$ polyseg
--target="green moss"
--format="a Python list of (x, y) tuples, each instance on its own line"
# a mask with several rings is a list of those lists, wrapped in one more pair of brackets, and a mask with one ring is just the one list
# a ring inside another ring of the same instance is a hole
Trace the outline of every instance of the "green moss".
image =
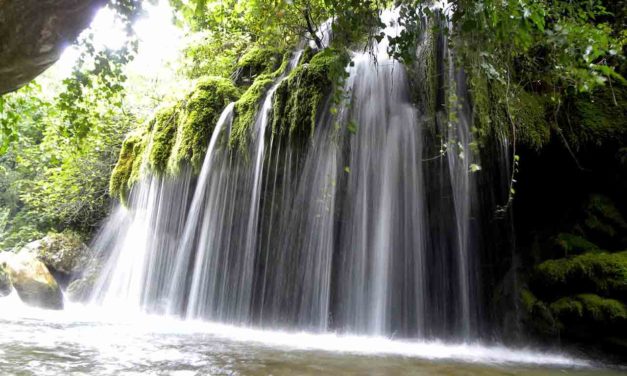
[(512, 127), (508, 112), (507, 102), (505, 99), (508, 92), (506, 86), (496, 79), (489, 78), (477, 63), (473, 63), (468, 69), (468, 85), (473, 111), (473, 128), (475, 132), (475, 136), (480, 145), (485, 145), (490, 144), (492, 140), (511, 139), (512, 133)]
[(250, 130), (254, 123), (263, 98), (274, 82), (287, 68), (291, 54), (284, 54), (282, 64), (275, 71), (258, 76), (250, 87), (249, 87), (235, 104), (234, 113), (234, 117), (229, 142), (231, 148), (245, 153), (249, 140), (250, 134)]
[(250, 134), (250, 129), (254, 124), (260, 105), (260, 103), (268, 89), (269, 89), (275, 80), (267, 76), (263, 76), (256, 79), (252, 85), (248, 89), (235, 104), (234, 110), (235, 114), (233, 121), (229, 143), (229, 147), (245, 152), (247, 147)]
[(575, 147), (587, 143), (600, 145), (609, 140), (621, 140), (627, 133), (627, 87), (620, 85), (615, 85), (612, 89), (608, 85), (589, 94), (579, 94), (566, 98), (565, 108), (561, 115), (561, 122), (570, 143)]
[(510, 113), (517, 127), (517, 140), (523, 144), (535, 149), (539, 149), (549, 141), (550, 137), (550, 127), (546, 119), (546, 110), (543, 97), (528, 92), (521, 89), (514, 96), (510, 102)]
[(309, 46), (307, 46), (303, 51), (297, 65), (301, 65), (307, 63), (315, 56), (318, 51), (319, 50), (314, 49)]
[(555, 317), (559, 317), (560, 319), (571, 318), (581, 318), (583, 315), (583, 304), (579, 301), (575, 299), (568, 297), (564, 297), (554, 302), (549, 305), (551, 312)]
[[(437, 118), (442, 115), (441, 110), (443, 105), (440, 91), (440, 87), (446, 83), (446, 76), (449, 72), (446, 59), (442, 59), (441, 43), (438, 39), (442, 36), (437, 32), (430, 32), (424, 35), (425, 39), (418, 45), (416, 55), (420, 57), (416, 59), (411, 59), (411, 64), (407, 65), (408, 75), (411, 93), (415, 105), (421, 113), (425, 114), (425, 122), (424, 127), (434, 136), (440, 137), (436, 128)], [(439, 152), (440, 146), (438, 141), (434, 149), (426, 152), (430, 154)], [(470, 73), (469, 78), (475, 77)]]
[(125, 204), (129, 192), (132, 185), (139, 177), (139, 173), (142, 163), (142, 158), (145, 145), (145, 140), (144, 135), (145, 129), (140, 129), (128, 135), (123, 143), (117, 163), (112, 172), (109, 189), (111, 197), (117, 197)]
[(627, 292), (627, 251), (613, 254), (605, 253), (588, 253), (573, 257), (546, 261), (536, 267), (533, 276), (532, 281), (536, 293), (545, 297), (563, 296), (583, 291), (588, 291), (606, 295), (626, 296)]
[(595, 324), (610, 325), (627, 319), (627, 308), (624, 303), (617, 300), (604, 298), (594, 294), (581, 294), (571, 297), (564, 297), (550, 304), (550, 309), (553, 315), (562, 323), (567, 325), (574, 322), (580, 325), (591, 325)]
[(627, 230), (627, 223), (620, 212), (615, 206), (612, 200), (602, 195), (594, 194), (596, 195), (591, 195), (586, 210), (586, 215), (585, 224), (588, 229), (601, 233), (611, 238)]
[(46, 242), (42, 242), (42, 253), (54, 253), (59, 252), (63, 250), (74, 249), (80, 248), (84, 246), (83, 240), (79, 234), (73, 231), (69, 230), (64, 231), (59, 233), (49, 232), (45, 238)]
[(165, 174), (168, 162), (176, 137), (177, 129), (179, 118), (179, 108), (177, 104), (173, 106), (159, 111), (149, 127), (152, 131), (150, 139), (150, 147), (148, 151), (148, 160), (151, 171), (158, 175)]
[(489, 132), (487, 130), (491, 122), (490, 115), (490, 111), (489, 94), (487, 82), (477, 71), (477, 69), (468, 68), (468, 88), (473, 110), (473, 123), (477, 132), (476, 133), (478, 139), (483, 141)]
[(540, 149), (550, 141), (551, 131), (551, 125), (547, 118), (548, 111), (547, 100), (545, 96), (527, 91), (524, 87), (513, 83), (508, 84), (491, 65), (487, 68), (482, 57), (474, 53), (466, 53), (464, 65), (467, 73), (467, 82), (473, 109), (473, 122), (476, 138), (482, 146), (488, 144), (494, 139), (514, 139), (514, 131), (516, 142), (536, 150)]
[(600, 248), (595, 244), (580, 236), (572, 234), (566, 233), (559, 233), (555, 240), (555, 244), (562, 249), (566, 255), (579, 254), (589, 252), (599, 252)]
[(272, 117), (272, 128), (275, 135), (286, 136), (293, 141), (301, 143), (309, 139), (313, 133), (317, 122), (317, 117), (323, 101), (331, 92), (339, 71), (343, 71), (348, 61), (348, 55), (341, 51), (328, 49), (314, 55), (309, 62), (301, 65), (294, 69), (287, 78), (281, 82), (275, 93)]
[(245, 53), (240, 59), (237, 64), (238, 73), (239, 71), (237, 82), (240, 85), (252, 82), (257, 77), (266, 74), (270, 74), (279, 69), (284, 59), (281, 58), (285, 52), (277, 48), (254, 46)]
[(185, 99), (171, 106), (161, 110), (143, 127), (129, 135), (123, 144), (118, 161), (112, 173), (110, 184), (110, 194), (125, 202), (131, 187), (145, 171), (158, 175), (177, 174), (183, 164), (190, 164), (195, 174), (199, 172), (212, 133), (222, 111), (228, 104), (239, 97), (239, 91), (230, 80), (219, 77), (206, 77), (198, 83)]
[(527, 322), (527, 325), (537, 333), (547, 336), (551, 336), (555, 334), (558, 329), (559, 325), (555, 320), (550, 308), (543, 302), (537, 299), (533, 293), (527, 289), (522, 289), (520, 293), (520, 300), (522, 307), (523, 320)]
[(199, 82), (194, 89), (180, 105), (181, 109), (176, 137), (172, 137), (175, 141), (172, 149), (169, 166), (170, 172), (176, 174), (183, 163), (190, 163), (195, 173), (199, 173), (208, 144), (216, 124), (223, 109), (231, 102), (236, 100), (239, 96), (239, 91), (230, 80), (218, 77), (208, 77)]
[(520, 293), (520, 299), (522, 304), (525, 311), (525, 312), (530, 313), (533, 311), (534, 306), (538, 300), (537, 299), (532, 292), (527, 289), (522, 289)]
[(603, 322), (608, 324), (620, 320), (627, 320), (627, 307), (621, 302), (617, 300), (604, 298), (594, 294), (581, 294), (576, 297), (583, 305), (585, 314), (597, 322)]

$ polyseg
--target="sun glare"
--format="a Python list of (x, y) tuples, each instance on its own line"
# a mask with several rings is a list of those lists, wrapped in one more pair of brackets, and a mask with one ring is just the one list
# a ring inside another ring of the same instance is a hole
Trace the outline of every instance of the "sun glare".
[[(139, 40), (138, 54), (128, 68), (130, 72), (143, 75), (156, 75), (163, 68), (166, 63), (174, 60), (179, 52), (179, 46), (184, 32), (173, 24), (172, 10), (167, 1), (159, 1), (156, 5), (144, 4), (145, 15), (137, 20), (133, 26), (135, 33)], [(96, 15), (89, 28), (83, 34), (93, 33), (93, 44), (96, 49), (110, 49), (115, 50), (123, 47), (127, 37), (123, 25), (116, 17), (115, 12), (108, 8), (102, 8)], [(63, 53), (59, 60), (52, 69), (51, 75), (57, 78), (65, 78), (70, 74), (80, 54), (77, 46), (70, 46)]]

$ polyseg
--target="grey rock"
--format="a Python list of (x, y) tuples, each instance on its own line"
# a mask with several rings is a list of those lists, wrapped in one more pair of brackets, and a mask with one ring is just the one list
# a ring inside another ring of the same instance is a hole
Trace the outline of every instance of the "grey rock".
[(17, 89), (29, 82), (57, 61), (65, 48), (74, 42), (83, 29), (88, 27), (97, 10), (105, 4), (108, 0), (0, 0), (0, 95)]

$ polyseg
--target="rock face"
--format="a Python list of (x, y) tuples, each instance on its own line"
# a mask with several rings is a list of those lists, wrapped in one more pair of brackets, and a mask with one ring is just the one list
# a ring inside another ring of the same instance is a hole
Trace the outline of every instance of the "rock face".
[(58, 60), (64, 48), (73, 43), (83, 29), (88, 26), (98, 8), (106, 4), (107, 0), (0, 0), (0, 95), (17, 89), (26, 84)]
[(0, 259), (0, 263), (5, 265), (12, 284), (22, 301), (33, 306), (49, 309), (63, 309), (63, 297), (59, 286), (47, 267), (32, 254), (28, 252), (21, 252), (17, 254), (10, 254), (4, 253)]

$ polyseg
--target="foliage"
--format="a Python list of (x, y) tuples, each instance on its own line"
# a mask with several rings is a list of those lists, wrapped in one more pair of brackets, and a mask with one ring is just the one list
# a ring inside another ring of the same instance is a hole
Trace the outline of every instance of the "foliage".
[(194, 0), (190, 1), (172, 0), (171, 4), (175, 7), (179, 21), (196, 30), (209, 30), (219, 35), (230, 37), (232, 35), (248, 35), (251, 41), (264, 47), (273, 46), (281, 48), (291, 47), (302, 38), (308, 39), (321, 48), (321, 41), (330, 31), (320, 26), (328, 20), (333, 21), (333, 42), (346, 47), (357, 42), (364, 42), (364, 48), (373, 40), (381, 40), (379, 29), (382, 25), (380, 18), (381, 11), (391, 5), (391, 1), (367, 0), (283, 0), (273, 1), (251, 0)]
[(485, 0), (479, 1), (457, 0), (451, 2), (456, 46), (468, 54), (472, 54), (486, 75), (502, 80), (512, 73), (515, 63), (523, 86), (540, 84), (552, 91), (562, 92), (568, 88), (587, 91), (602, 85), (610, 78), (623, 82), (622, 77), (615, 71), (621, 58), (619, 54), (625, 42), (624, 31), (615, 33), (609, 24), (600, 20), (609, 15), (600, 0), (582, 1), (550, 1), (538, 0), (516, 1)]
[(180, 72), (189, 78), (196, 79), (206, 76), (218, 76), (227, 78), (231, 75), (239, 59), (251, 44), (249, 36), (242, 33), (233, 33), (225, 37), (220, 33), (210, 30), (205, 30), (191, 34), (188, 38), (187, 44), (183, 50), (182, 62)]
[(94, 34), (90, 33), (80, 36), (78, 44), (81, 52), (78, 60), (73, 69), (72, 75), (63, 81), (66, 90), (59, 94), (58, 107), (65, 121), (66, 126), (61, 130), (69, 137), (79, 141), (86, 136), (89, 130), (111, 114), (105, 111), (114, 111), (114, 108), (122, 108), (122, 99), (124, 95), (124, 88), (123, 84), (127, 78), (124, 69), (125, 65), (133, 59), (138, 47), (138, 42), (134, 36), (132, 25), (141, 12), (141, 0), (113, 0), (107, 5), (114, 10), (118, 19), (124, 26), (127, 37), (123, 46), (116, 50), (106, 49), (97, 49), (93, 42)]
[(17, 142), (19, 133), (22, 132), (27, 133), (31, 136), (36, 136), (41, 130), (35, 123), (41, 119), (42, 114), (49, 105), (46, 101), (42, 100), (37, 94), (42, 90), (37, 84), (31, 83), (12, 95), (0, 96), (0, 156), (6, 153), (13, 142)]
[(40, 237), (49, 231), (71, 228), (88, 235), (108, 211), (109, 205), (107, 190), (109, 173), (115, 161), (122, 136), (128, 129), (129, 117), (116, 107), (106, 109), (95, 126), (89, 129), (81, 141), (68, 137), (65, 131), (68, 126), (57, 101), (44, 100), (43, 90), (36, 83), (2, 97), (3, 103), (10, 105), (12, 117), (19, 119), (16, 141), (10, 144), (5, 153), (0, 158), (0, 211), (7, 216), (0, 231), (0, 249), (16, 247)]
[(512, 154), (516, 154), (516, 142), (538, 149), (547, 144), (552, 134), (559, 136), (572, 154), (585, 142), (600, 143), (611, 139), (618, 140), (625, 135), (624, 117), (625, 49), (624, 9), (612, 1), (482, 0), (450, 0), (445, 11), (432, 11), (431, 1), (413, 0), (396, 1), (400, 5), (398, 21), (405, 29), (396, 37), (389, 36), (389, 53), (407, 64), (414, 64), (417, 43), (429, 29), (446, 37), (457, 58), (455, 64), (464, 68), (467, 74), (473, 108), (476, 136), (481, 145), (487, 143), (488, 138), (506, 139), (515, 146)]

